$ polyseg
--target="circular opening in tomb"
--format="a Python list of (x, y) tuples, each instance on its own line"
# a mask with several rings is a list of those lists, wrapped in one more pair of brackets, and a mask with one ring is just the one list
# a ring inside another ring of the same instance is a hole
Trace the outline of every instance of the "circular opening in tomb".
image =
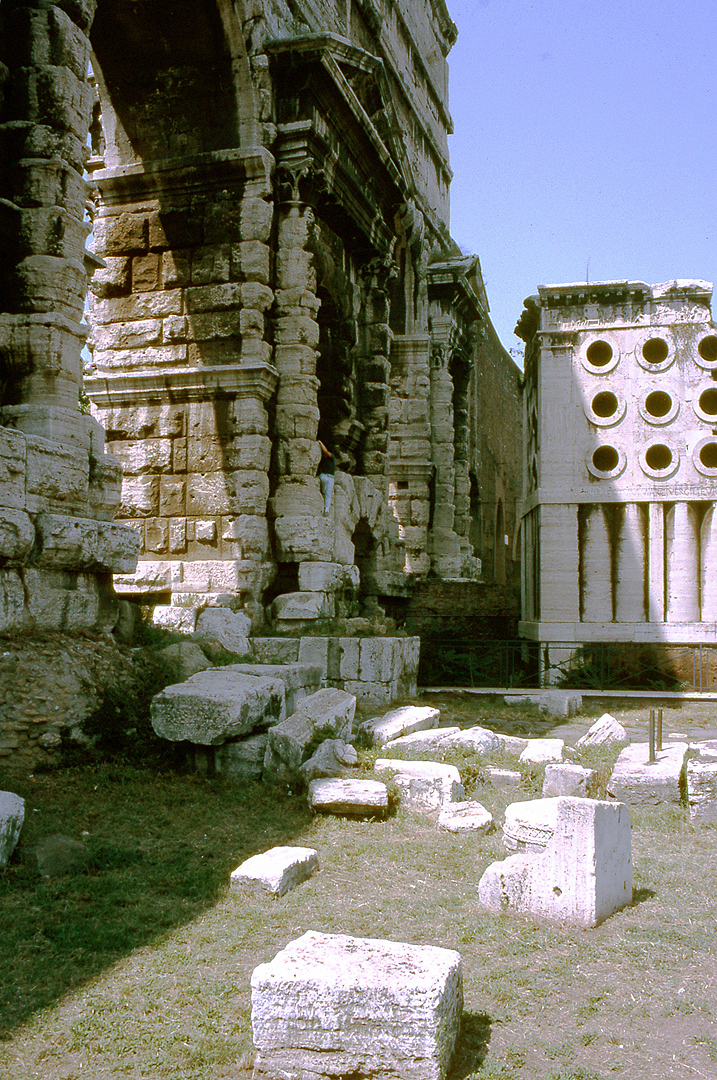
[(618, 408), (618, 398), (613, 392), (605, 391), (596, 395), (593, 399), (591, 404), (594, 414), (601, 418), (608, 418), (614, 416)]
[(701, 463), (705, 468), (710, 470), (717, 469), (717, 442), (708, 442), (703, 444), (699, 451), (699, 459)]
[(588, 362), (595, 367), (604, 367), (609, 364), (613, 357), (613, 351), (612, 346), (606, 341), (602, 340), (598, 340), (591, 343), (588, 347), (585, 355)]
[(661, 391), (655, 391), (647, 395), (645, 402), (645, 406), (646, 410), (652, 417), (659, 418), (665, 417), (670, 411), (673, 403), (671, 397), (668, 393)]
[(673, 461), (673, 454), (669, 447), (663, 444), (654, 444), (648, 448), (645, 454), (645, 461), (650, 470), (661, 471), (669, 468)]
[(596, 449), (592, 456), (592, 462), (595, 469), (600, 472), (604, 473), (608, 473), (616, 469), (619, 463), (619, 455), (617, 450), (611, 446), (601, 446)]
[(669, 347), (667, 342), (661, 338), (657, 337), (648, 339), (642, 346), (642, 355), (644, 360), (649, 364), (658, 364), (662, 363), (668, 358), (669, 352)]
[(698, 343), (698, 352), (701, 358), (708, 362), (712, 362), (717, 361), (717, 335), (707, 335)]
[(699, 408), (707, 415), (712, 417), (717, 416), (717, 387), (705, 389), (699, 398)]

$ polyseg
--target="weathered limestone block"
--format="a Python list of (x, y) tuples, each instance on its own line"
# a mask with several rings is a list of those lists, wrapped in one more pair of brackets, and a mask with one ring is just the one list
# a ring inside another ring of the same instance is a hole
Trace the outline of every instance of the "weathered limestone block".
[(284, 687), (280, 680), (246, 675), (229, 667), (200, 672), (181, 683), (168, 686), (153, 699), (151, 709), (153, 727), (160, 736), (175, 741), (187, 741), (204, 745), (216, 745), (264, 726), (280, 721), (284, 713)]
[(216, 748), (214, 756), (215, 771), (227, 779), (236, 780), (259, 780), (263, 774), (263, 765), (268, 739), (268, 733), (263, 732), (232, 741), (227, 742)]
[(89, 473), (87, 453), (49, 439), (26, 435), (26, 508), (31, 513), (46, 509), (50, 501), (78, 509), (86, 504), (88, 493)]
[(305, 505), (303, 513), (287, 514), (277, 517), (274, 523), (277, 559), (285, 562), (318, 561), (327, 562), (331, 560), (334, 548), (330, 517), (321, 515), (321, 502), (316, 509), (309, 505)]
[(632, 901), (631, 837), (628, 808), (622, 804), (561, 797), (558, 801), (555, 832), (543, 853), (513, 855), (488, 867), (479, 883), (479, 900), (496, 915), (510, 909), (558, 923), (587, 928), (597, 925)]
[(712, 757), (705, 759), (692, 759), (687, 762), (686, 771), (686, 778), (690, 820), (694, 823), (717, 823), (717, 761)]
[(155, 605), (152, 611), (151, 618), (152, 625), (168, 630), (175, 633), (192, 634), (195, 628), (197, 613), (195, 609), (190, 607), (167, 605)]
[[(216, 640), (229, 652), (241, 656), (247, 655), (250, 651), (248, 636), (251, 628), (251, 621), (248, 616), (240, 612), (235, 612), (227, 608), (215, 607), (210, 607), (199, 613), (193, 635), (197, 641)], [(252, 671), (245, 673), (258, 674), (258, 672)]]
[(388, 793), (386, 785), (378, 781), (334, 777), (323, 779), (315, 779), (310, 782), (308, 792), (308, 803), (315, 812), (352, 816), (384, 817), (388, 811)]
[(576, 747), (600, 747), (604, 748), (625, 746), (630, 743), (630, 739), (624, 727), (609, 714), (605, 712), (576, 743)]
[(507, 851), (530, 852), (539, 852), (543, 850), (554, 834), (558, 808), (558, 798), (544, 798), (511, 804), (506, 808), (503, 829), (503, 844)]
[(233, 891), (250, 891), (257, 894), (266, 893), (278, 897), (283, 895), (311, 876), (319, 867), (318, 855), (314, 849), (300, 847), (278, 846), (249, 858), (232, 872), (230, 885)]
[(35, 542), (35, 528), (31, 519), (24, 511), (5, 507), (0, 504), (0, 562), (24, 563), (31, 551)]
[(21, 510), (25, 510), (26, 448), (25, 435), (8, 428), (0, 428), (0, 507)]
[(41, 512), (36, 519), (38, 553), (35, 561), (38, 566), (66, 569), (130, 572), (135, 568), (139, 551), (140, 539), (136, 531), (130, 527), (110, 522), (99, 522), (93, 519), (72, 517)]
[(381, 746), (395, 738), (421, 730), (437, 728), (439, 718), (439, 710), (428, 706), (402, 706), (379, 717), (375, 717), (363, 722), (360, 726), (360, 730), (369, 738), (374, 745)]
[(441, 830), (457, 833), (464, 832), (490, 833), (493, 829), (493, 816), (483, 805), (476, 801), (449, 803), (442, 808), (437, 821), (437, 826)]
[(458, 770), (455, 766), (433, 762), (378, 758), (373, 769), (380, 774), (390, 774), (400, 791), (402, 806), (420, 813), (431, 812), (442, 809), (446, 804), (464, 800), (465, 794)]
[(25, 806), (25, 800), (13, 792), (3, 791), (0, 794), (0, 869), (6, 866), (13, 852), (18, 841), (24, 820)]
[(200, 672), (210, 669), (212, 665), (198, 645), (188, 641), (184, 641), (167, 646), (157, 654), (171, 666), (180, 682)]
[(331, 617), (334, 613), (333, 600), (327, 593), (293, 592), (282, 594), (275, 599), (272, 605), (272, 615), (275, 620), (284, 622), (293, 621), (306, 621), (324, 617)]
[(527, 745), (520, 755), (519, 760), (524, 763), (563, 762), (564, 740), (547, 738), (528, 739)]
[(456, 1043), (463, 1007), (461, 956), (450, 949), (308, 932), (281, 951), (270, 963), (258, 966), (251, 977), (253, 1042), (256, 1048), (255, 1069), (256, 1077), (299, 1077), (303, 1080), (322, 1080), (329, 1077), (372, 1076), (395, 1080), (445, 1080)]
[(500, 752), (500, 742), (495, 732), (480, 726), (475, 726), (470, 728), (461, 730), (450, 737), (451, 745), (467, 749), (484, 756), (489, 756)]
[(621, 752), (607, 786), (608, 797), (634, 806), (664, 803), (680, 804), (684, 782), (685, 764), (688, 748), (687, 743), (678, 742), (664, 745), (663, 749), (656, 752), (656, 762), (649, 763), (649, 748), (647, 743), (634, 743), (625, 747)]
[(304, 658), (299, 652), (301, 641), (310, 639), (296, 639), (280, 637), (252, 637), (251, 644), (255, 661), (260, 664), (290, 664), (298, 662), (314, 665), (314, 660), (310, 658)]
[(355, 696), (335, 688), (327, 688), (303, 698), (293, 714), (270, 730), (264, 765), (265, 776), (277, 780), (291, 782), (297, 775), (304, 758), (306, 749), (319, 729), (347, 742), (351, 739), (356, 702)]
[(487, 779), (494, 787), (501, 788), (519, 788), (522, 781), (521, 773), (515, 770), (505, 769), (491, 766), (487, 766), (485, 771)]
[(542, 792), (543, 798), (562, 796), (585, 797), (590, 798), (595, 796), (597, 789), (597, 771), (573, 764), (565, 763), (563, 764), (547, 764), (545, 771)]
[(299, 772), (302, 779), (305, 783), (309, 783), (313, 780), (345, 776), (357, 763), (358, 758), (356, 749), (342, 740), (334, 740), (328, 739), (321, 743), (314, 754), (305, 762), (301, 766)]
[(435, 729), (422, 730), (390, 740), (385, 745), (386, 749), (393, 749), (410, 748), (419, 750), (424, 749), (435, 749), (448, 741), (462, 729), (457, 727), (433, 728)]
[(233, 665), (236, 670), (248, 674), (281, 679), (284, 684), (285, 690), (286, 716), (291, 716), (296, 710), (301, 700), (318, 691), (322, 681), (322, 671), (318, 666), (304, 663), (245, 663)]
[(358, 588), (360, 577), (359, 569), (356, 565), (349, 567), (337, 563), (315, 562), (304, 562), (299, 565), (299, 591), (318, 592), (330, 592), (344, 587), (350, 583), (353, 587)]

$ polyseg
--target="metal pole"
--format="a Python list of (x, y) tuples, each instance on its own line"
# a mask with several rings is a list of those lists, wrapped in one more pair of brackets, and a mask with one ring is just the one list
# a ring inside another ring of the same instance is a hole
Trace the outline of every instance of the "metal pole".
[(656, 751), (662, 751), (662, 740), (663, 718), (663, 710), (660, 707), (657, 711), (656, 740)]
[(651, 709), (649, 713), (649, 756), (648, 761), (653, 764), (656, 761), (655, 748), (655, 710)]

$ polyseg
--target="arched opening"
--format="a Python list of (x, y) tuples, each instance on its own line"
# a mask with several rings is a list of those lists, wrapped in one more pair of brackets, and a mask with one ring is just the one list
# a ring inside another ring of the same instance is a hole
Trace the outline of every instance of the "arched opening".
[(356, 597), (359, 607), (359, 614), (369, 616), (377, 613), (379, 609), (377, 594), (376, 574), (378, 550), (376, 540), (365, 517), (359, 520), (352, 536), (355, 552), (355, 564), (359, 571), (359, 582)]
[(469, 525), (468, 538), (474, 555), (480, 558), (482, 553), (482, 511), (479, 486), (475, 473), (470, 473), (469, 507)]

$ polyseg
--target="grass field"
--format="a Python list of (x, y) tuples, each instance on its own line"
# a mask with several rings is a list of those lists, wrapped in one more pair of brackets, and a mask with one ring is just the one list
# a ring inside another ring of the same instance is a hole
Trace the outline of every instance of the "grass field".
[[(692, 828), (682, 807), (632, 813), (635, 903), (593, 931), (539, 925), (515, 916), (491, 917), (478, 906), (477, 885), (485, 866), (501, 856), (500, 831), (485, 837), (439, 833), (430, 820), (400, 811), (383, 823), (312, 817), (303, 796), (280, 788), (234, 784), (109, 763), (42, 774), (22, 782), (0, 782), (27, 799), (26, 823), (16, 856), (1, 877), (0, 1077), (4, 1080), (103, 1080), (110, 1077), (187, 1080), (247, 1080), (251, 1076), (250, 977), (252, 969), (309, 929), (457, 948), (463, 957), (466, 1010), (452, 1080), (635, 1080), (717, 1076), (717, 919), (714, 827)], [(279, 900), (241, 897), (228, 891), (229, 872), (245, 858), (274, 844), (314, 846), (320, 855), (321, 873)], [(48, 881), (39, 879), (32, 854), (38, 841), (54, 832), (85, 839), (92, 858), (85, 872)], [(499, 820), (507, 802), (532, 797), (530, 790), (506, 793), (482, 783), (480, 768), (470, 770), (473, 793)], [(446, 699), (441, 719), (475, 723), (500, 709)], [(512, 729), (536, 728), (537, 721), (521, 713)]]

